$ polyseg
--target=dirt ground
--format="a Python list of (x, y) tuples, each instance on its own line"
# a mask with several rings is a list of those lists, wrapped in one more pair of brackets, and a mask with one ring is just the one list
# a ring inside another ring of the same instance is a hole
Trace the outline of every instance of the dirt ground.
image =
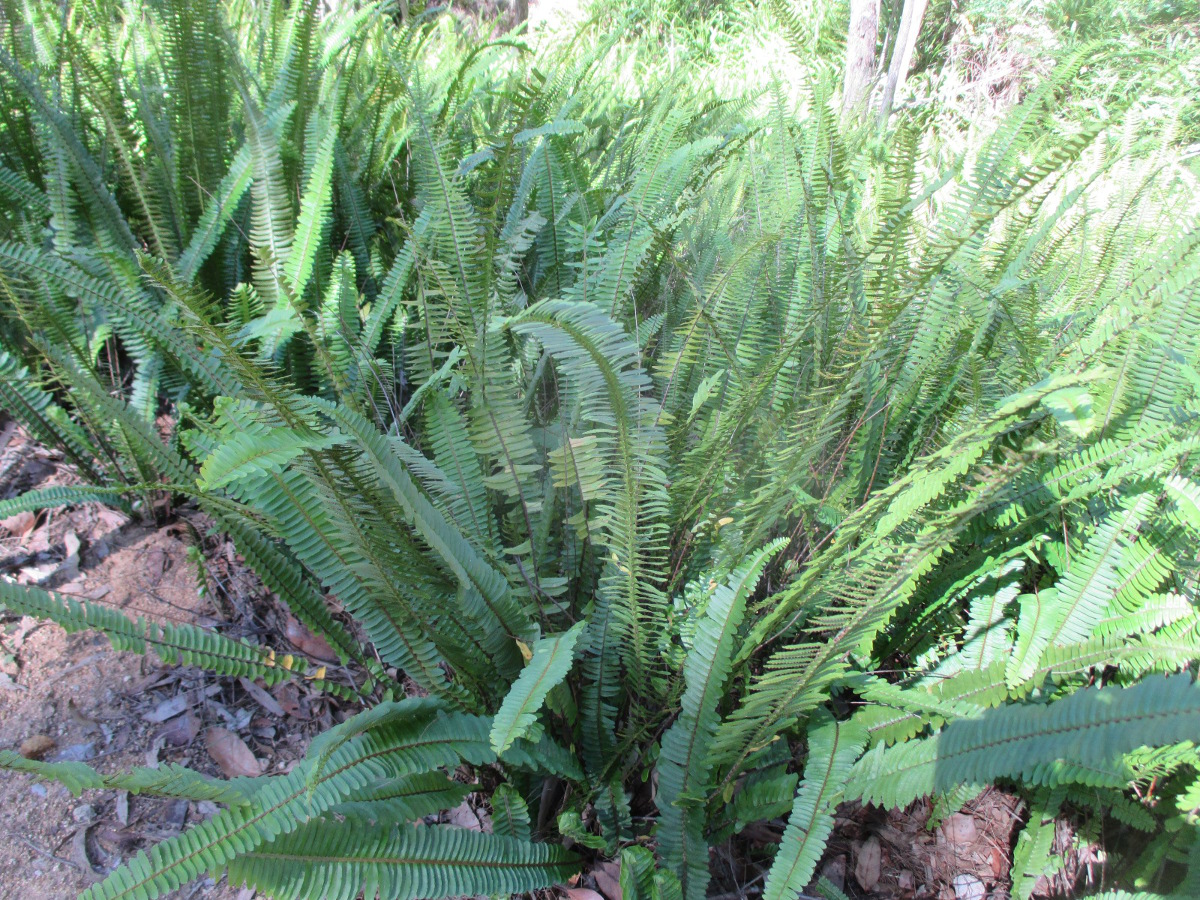
[[(91, 633), (68, 634), (57, 626), (22, 617), (0, 623), (0, 748), (32, 750), (45, 761), (83, 761), (105, 773), (170, 761), (220, 776), (223, 770), (210, 751), (210, 729), (226, 729), (245, 745), (264, 771), (282, 771), (300, 757), (324, 715), (291, 684), (268, 694), (261, 686), (213, 676), (191, 667), (163, 667), (155, 658), (114, 651), (104, 637)], [(215, 627), (229, 619), (216, 599), (229, 593), (202, 586), (189, 551), (196, 532), (180, 521), (160, 528), (131, 523), (120, 514), (91, 504), (0, 524), (0, 578), (50, 587), (64, 594), (99, 601), (134, 616)], [(0, 781), (0, 899), (43, 900), (72, 898), (139, 850), (216, 813), (216, 806), (95, 791), (74, 798), (64, 787), (6, 771)], [(52, 455), (7, 430), (0, 434), (0, 499), (31, 488), (71, 480)], [(249, 900), (253, 893), (207, 879), (189, 885), (172, 896), (192, 900)], [(219, 569), (209, 564), (207, 580)]]

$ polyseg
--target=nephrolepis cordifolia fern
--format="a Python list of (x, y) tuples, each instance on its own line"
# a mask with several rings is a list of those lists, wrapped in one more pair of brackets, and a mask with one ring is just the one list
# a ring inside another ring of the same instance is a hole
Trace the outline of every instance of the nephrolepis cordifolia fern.
[[(159, 896), (206, 872), (222, 871), (272, 897), (406, 898), (527, 891), (567, 879), (597, 854), (619, 860), (627, 897), (702, 899), (711, 882), (708, 851), (759, 820), (777, 820), (781, 841), (763, 870), (767, 897), (792, 898), (813, 880), (840, 801), (901, 805), (929, 793), (951, 806), (992, 781), (1027, 793), (1032, 816), (1016, 847), (1015, 890), (1047, 867), (1046, 821), (1084, 802), (1149, 834), (1147, 850), (1112, 872), (1137, 888), (1172, 889), (1195, 854), (1200, 693), (1190, 674), (1200, 651), (1195, 549), (1200, 530), (1200, 236), (1193, 193), (1170, 145), (1134, 152), (1098, 124), (1063, 134), (1053, 106), (1082, 61), (1070, 58), (994, 132), (937, 175), (921, 120), (899, 116), (884, 145), (842, 129), (830, 85), (819, 78), (801, 99), (777, 85), (768, 102), (709, 103), (672, 79), (626, 96), (610, 44), (585, 28), (571, 49), (465, 42), (442, 16), (395, 22), (388, 6), (99, 2), (4, 7), (0, 134), (0, 406), (36, 439), (60, 450), (85, 483), (3, 500), (0, 513), (101, 501), (149, 516), (155, 495), (204, 509), (274, 592), (339, 655), (338, 674), (207, 630), (134, 622), (100, 605), (0, 583), (0, 609), (106, 633), (116, 646), (271, 682), (305, 676), (362, 708), (316, 741), (291, 774), (223, 783), (177, 767), (112, 775), (0, 754), (0, 765), (87, 787), (218, 801), (220, 814), (139, 856), (85, 893), (90, 900)], [(466, 767), (490, 788), (493, 834), (419, 824), (476, 788), (450, 777)], [(357, 633), (332, 615), (329, 597), (358, 622)], [(423, 698), (399, 699), (402, 676)]]

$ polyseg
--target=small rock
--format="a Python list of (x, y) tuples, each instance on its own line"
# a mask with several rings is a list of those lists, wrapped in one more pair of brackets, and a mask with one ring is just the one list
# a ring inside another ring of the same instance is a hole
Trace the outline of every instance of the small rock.
[(948, 842), (960, 846), (972, 843), (978, 838), (977, 826), (973, 817), (962, 813), (955, 813), (947, 818), (942, 825), (942, 829)]
[(210, 818), (220, 810), (215, 803), (210, 800), (199, 801), (196, 805), (196, 810), (199, 815), (205, 818)]
[(41, 798), (45, 798), (49, 795), (46, 786), (42, 784), (35, 784), (31, 786), (30, 790), (33, 795)]
[(839, 890), (843, 890), (845, 885), (846, 869), (846, 861), (845, 856), (840, 855), (827, 861), (822, 867), (820, 875), (828, 880)]
[(980, 879), (968, 874), (960, 874), (955, 876), (952, 883), (956, 900), (985, 900), (987, 891)]
[(54, 739), (44, 734), (36, 734), (26, 739), (20, 744), (19, 751), (20, 755), (28, 759), (40, 760), (56, 746)]
[(85, 803), (75, 807), (72, 811), (72, 816), (75, 822), (81, 824), (92, 821), (95, 817), (95, 810), (93, 806)]
[(94, 758), (96, 754), (94, 741), (67, 746), (52, 756), (50, 762), (82, 762)]
[(905, 892), (915, 890), (915, 876), (910, 870), (902, 870), (898, 876), (898, 887)]
[(169, 806), (166, 814), (164, 818), (166, 823), (175, 827), (181, 829), (186, 822), (189, 806), (189, 802), (183, 799), (179, 799), (172, 802)]

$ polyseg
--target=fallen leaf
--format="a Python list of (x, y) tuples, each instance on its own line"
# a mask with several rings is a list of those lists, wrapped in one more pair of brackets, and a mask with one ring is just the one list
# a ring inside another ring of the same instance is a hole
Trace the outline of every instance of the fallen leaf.
[(569, 887), (564, 890), (570, 900), (605, 900), (604, 896), (592, 889), (579, 887)]
[(1000, 850), (993, 848), (991, 851), (991, 855), (990, 859), (993, 876), (999, 878), (1007, 872), (1009, 868), (1005, 856)]
[(300, 719), (307, 719), (309, 714), (300, 697), (299, 690), (293, 682), (283, 682), (275, 687), (273, 694), (281, 707), (287, 715)]
[(285, 636), (289, 642), (306, 655), (313, 658), (330, 662), (338, 662), (338, 655), (324, 638), (313, 633), (293, 616), (288, 614), (285, 621)]
[(189, 699), (186, 693), (182, 693), (159, 703), (155, 709), (143, 715), (144, 720), (151, 723), (161, 723), (181, 714), (190, 707)]
[(846, 861), (844, 856), (840, 855), (829, 860), (823, 865), (820, 873), (821, 877), (828, 879), (839, 890), (843, 890), (845, 885)]
[(95, 872), (87, 851), (87, 841), (88, 827), (81, 827), (76, 830), (71, 840), (70, 860), (84, 875), (86, 880), (90, 883), (98, 882), (102, 878)]
[(185, 746), (195, 739), (199, 733), (201, 724), (200, 719), (189, 709), (182, 715), (171, 719), (160, 729), (159, 734), (170, 744), (174, 746)]
[(261, 686), (246, 677), (239, 677), (239, 683), (262, 708), (270, 714), (279, 717), (284, 716), (285, 711), (278, 701)]
[(609, 861), (597, 866), (592, 873), (600, 890), (608, 900), (622, 900), (622, 893), (620, 885), (620, 863), (616, 861)]
[(18, 538), (23, 542), (36, 525), (36, 515), (32, 512), (24, 511), (0, 520), (0, 528), (10, 535)]
[(238, 735), (228, 729), (220, 727), (211, 727), (206, 733), (206, 745), (209, 753), (228, 777), (246, 776), (253, 777), (262, 774), (262, 768), (250, 749)]
[(873, 890), (880, 878), (881, 872), (881, 847), (878, 839), (872, 836), (862, 843), (857, 852), (854, 871), (855, 879), (863, 889), (868, 891)]
[(55, 748), (56, 744), (53, 738), (44, 734), (36, 734), (22, 741), (19, 748), (20, 755), (28, 759), (38, 760)]
[(124, 826), (128, 825), (129, 817), (129, 795), (128, 791), (119, 791), (116, 795), (114, 808), (117, 819), (120, 825)]
[(960, 846), (973, 843), (978, 838), (978, 832), (974, 817), (961, 813), (955, 813), (947, 818), (942, 825), (942, 830), (949, 842)]

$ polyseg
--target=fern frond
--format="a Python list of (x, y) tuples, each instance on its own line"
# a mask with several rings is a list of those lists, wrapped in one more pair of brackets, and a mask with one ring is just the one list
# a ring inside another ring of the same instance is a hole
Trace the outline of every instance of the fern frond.
[(657, 769), (659, 779), (656, 800), (659, 810), (659, 848), (665, 863), (675, 870), (686, 899), (703, 898), (709, 880), (708, 847), (704, 834), (703, 799), (710, 788), (709, 773), (712, 764), (709, 749), (718, 724), (717, 707), (729, 675), (735, 636), (742, 623), (747, 599), (755, 588), (767, 563), (784, 545), (777, 542), (755, 553), (712, 592), (697, 628), (693, 645), (684, 662), (685, 691), (679, 720), (664, 734)]
[(850, 776), (852, 767), (860, 755), (866, 741), (866, 732), (852, 721), (840, 723), (827, 716), (815, 716), (808, 732), (808, 761), (779, 849), (768, 873), (764, 891), (764, 900), (775, 900), (801, 893), (812, 878), (833, 826), (833, 811)]
[(537, 715), (550, 691), (566, 677), (574, 661), (575, 646), (587, 624), (582, 621), (563, 634), (538, 640), (532, 648), (532, 656), (506, 695), (494, 718), (490, 738), (492, 750), (501, 756), (519, 737), (526, 737), (535, 728)]
[(0, 607), (22, 615), (28, 615), (54, 622), (70, 632), (92, 629), (104, 634), (116, 650), (144, 653), (150, 648), (166, 663), (200, 666), (221, 675), (261, 678), (270, 686), (307, 670), (304, 662), (290, 657), (277, 660), (273, 651), (193, 626), (169, 623), (161, 625), (141, 619), (133, 620), (118, 611), (93, 602), (83, 602), (31, 586), (19, 586), (0, 581)]
[(250, 803), (259, 780), (254, 778), (239, 778), (231, 780), (215, 779), (174, 763), (162, 763), (156, 768), (135, 768), (129, 772), (106, 775), (97, 772), (86, 764), (77, 762), (45, 762), (24, 758), (14, 751), (4, 750), (0, 752), (0, 768), (25, 772), (60, 783), (77, 796), (84, 790), (120, 790), (152, 796), (184, 798), (195, 801), (208, 801), (238, 806)]
[(886, 748), (881, 744), (856, 765), (852, 780), (855, 793), (868, 802), (901, 807), (920, 796), (966, 784), (985, 784), (997, 778), (1019, 776), (1035, 782), (1053, 784), (1099, 777), (1101, 783), (1119, 786), (1123, 782), (1111, 766), (1122, 754), (1141, 746), (1159, 746), (1187, 738), (1200, 722), (1200, 691), (1188, 676), (1152, 676), (1132, 686), (1084, 689), (1049, 705), (1015, 704), (951, 723), (939, 735)]
[(58, 486), (30, 491), (8, 500), (0, 501), (0, 520), (24, 511), (36, 511), (44, 509), (93, 502), (117, 506), (127, 510), (127, 505), (122, 501), (122, 496), (130, 492), (128, 488), (109, 488), (86, 485), (72, 485), (68, 486)]
[(244, 884), (288, 900), (350, 900), (363, 894), (383, 900), (412, 900), (461, 895), (522, 893), (563, 881), (576, 871), (579, 863), (563, 849), (549, 844), (535, 844), (507, 837), (442, 826), (362, 826), (353, 830), (333, 828), (331, 820), (316, 818), (306, 825), (230, 862), (229, 883)]

